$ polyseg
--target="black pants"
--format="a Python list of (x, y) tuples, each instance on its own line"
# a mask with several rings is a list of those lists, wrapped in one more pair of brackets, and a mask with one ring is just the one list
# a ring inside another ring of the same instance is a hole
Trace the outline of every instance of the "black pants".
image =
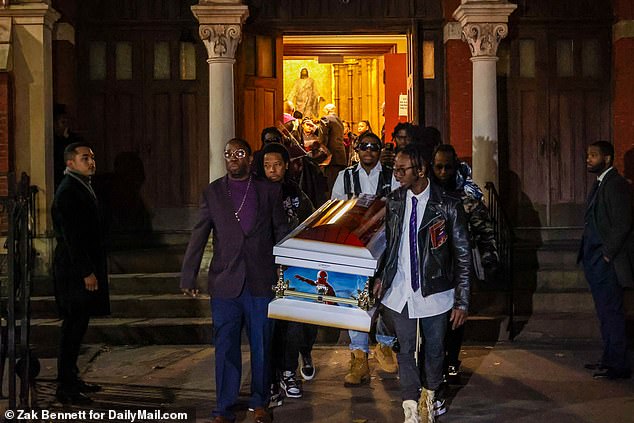
[(454, 366), (458, 367), (460, 361), (459, 356), (464, 336), (464, 324), (454, 330), (451, 327), (451, 322), (448, 322), (447, 332), (445, 338), (445, 348), (446, 352), (444, 369), (446, 374), (448, 370), (448, 366)]
[(277, 374), (286, 371), (295, 372), (298, 366), (298, 358), (299, 354), (308, 355), (311, 353), (317, 334), (317, 326), (308, 324), (280, 320), (276, 320), (273, 338), (272, 353), (273, 381), (277, 380)]
[(89, 317), (88, 313), (75, 313), (64, 316), (61, 328), (58, 359), (57, 363), (58, 367), (58, 381), (62, 387), (69, 388), (74, 385), (78, 377), (77, 361), (79, 354), (82, 341), (88, 327)]

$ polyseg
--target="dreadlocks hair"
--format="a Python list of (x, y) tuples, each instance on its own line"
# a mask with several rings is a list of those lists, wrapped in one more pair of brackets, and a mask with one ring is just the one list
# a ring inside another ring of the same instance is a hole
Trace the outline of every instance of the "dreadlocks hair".
[(453, 146), (449, 144), (440, 144), (435, 147), (432, 154), (431, 158), (431, 162), (433, 163), (438, 152), (444, 153), (448, 153), (451, 155), (453, 164), (455, 169), (457, 169), (459, 164), (459, 160), (456, 152)]
[(422, 171), (424, 175), (427, 175), (428, 166), (429, 162), (426, 156), (425, 152), (425, 148), (421, 145), (417, 143), (411, 143), (406, 145), (398, 151), (399, 154), (403, 154), (408, 156), (411, 160), (412, 165), (415, 169), (417, 173)]

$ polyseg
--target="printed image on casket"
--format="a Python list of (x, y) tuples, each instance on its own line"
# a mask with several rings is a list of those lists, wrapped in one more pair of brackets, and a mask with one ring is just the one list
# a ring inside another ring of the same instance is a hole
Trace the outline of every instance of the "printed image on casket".
[[(314, 271), (316, 270), (297, 267), (290, 267), (284, 270), (284, 278), (288, 284), (287, 290), (314, 293), (321, 296), (333, 296), (343, 298), (349, 298), (354, 300), (358, 300), (359, 296), (364, 290), (367, 279), (367, 277), (336, 272), (328, 272), (324, 270)], [(351, 307), (354, 305), (333, 302), (331, 301), (324, 301), (325, 304), (345, 306)], [(310, 299), (305, 298), (304, 300), (311, 301)]]
[(385, 248), (384, 224), (385, 210), (385, 201), (370, 195), (345, 201), (335, 200), (327, 202), (274, 248), (276, 263), (280, 265), (280, 277), (275, 290), (277, 298), (269, 306), (269, 317), (274, 318), (363, 331), (369, 331), (370, 318), (366, 311), (373, 304), (369, 294), (369, 278), (374, 275), (379, 259)]

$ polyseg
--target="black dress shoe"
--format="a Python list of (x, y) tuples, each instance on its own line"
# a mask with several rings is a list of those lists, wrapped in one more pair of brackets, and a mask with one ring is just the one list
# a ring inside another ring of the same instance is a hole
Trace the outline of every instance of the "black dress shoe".
[(79, 392), (82, 393), (94, 393), (98, 392), (102, 390), (102, 386), (95, 384), (91, 384), (84, 381), (80, 379), (78, 379), (76, 383), (76, 387)]
[(80, 392), (76, 389), (66, 389), (59, 387), (56, 392), (56, 398), (59, 402), (63, 404), (80, 405), (89, 405), (93, 403), (93, 400), (84, 394)]
[(607, 369), (593, 374), (593, 379), (607, 379), (611, 380), (620, 379), (627, 379), (631, 378), (631, 369), (620, 370), (616, 370), (611, 368), (607, 368)]
[(588, 370), (607, 370), (607, 367), (602, 364), (601, 361), (598, 361), (594, 363), (588, 363), (584, 365), (584, 368)]

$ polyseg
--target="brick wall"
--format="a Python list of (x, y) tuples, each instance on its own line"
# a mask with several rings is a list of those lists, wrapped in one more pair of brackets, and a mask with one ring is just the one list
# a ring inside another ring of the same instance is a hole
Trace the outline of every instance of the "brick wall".
[[(613, 78), (614, 82), (613, 89), (613, 140), (615, 148), (615, 163), (618, 169), (623, 172), (628, 179), (634, 182), (634, 65), (634, 36), (630, 34), (614, 42), (613, 49)], [(634, 20), (634, 6), (630, 0), (615, 0), (614, 7), (617, 22)]]
[[(450, 144), (454, 146), (459, 157), (471, 163), (472, 149), (472, 83), (473, 75), (470, 50), (468, 44), (460, 40), (450, 40), (445, 43), (446, 73), (446, 103), (447, 127), (448, 133), (446, 138)], [(454, 21), (452, 14), (461, 4), (460, 0), (443, 0), (445, 21), (450, 22)]]
[(449, 143), (453, 145), (459, 157), (471, 163), (472, 149), (472, 64), (470, 60), (470, 52), (467, 44), (458, 40), (450, 40), (445, 44), (446, 52), (446, 75), (447, 95), (448, 137)]

